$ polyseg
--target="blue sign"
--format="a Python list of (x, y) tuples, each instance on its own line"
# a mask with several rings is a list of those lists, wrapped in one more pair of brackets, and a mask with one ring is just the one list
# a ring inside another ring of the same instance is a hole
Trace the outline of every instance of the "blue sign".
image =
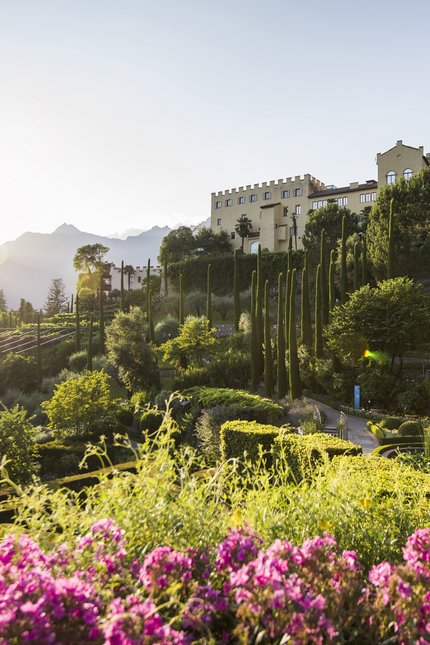
[(359, 410), (360, 408), (360, 386), (358, 385), (354, 385), (354, 408), (355, 410)]

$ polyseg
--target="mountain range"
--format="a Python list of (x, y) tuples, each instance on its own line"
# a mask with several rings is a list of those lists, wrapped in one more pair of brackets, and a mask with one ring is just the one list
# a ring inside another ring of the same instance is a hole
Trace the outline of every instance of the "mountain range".
[(162, 227), (156, 226), (147, 231), (122, 239), (105, 237), (84, 232), (69, 224), (63, 224), (50, 234), (26, 232), (15, 240), (0, 245), (0, 287), (3, 291), (9, 308), (18, 308), (21, 297), (27, 300), (37, 309), (42, 308), (46, 300), (51, 280), (55, 278), (63, 278), (68, 297), (74, 292), (77, 276), (73, 266), (73, 258), (78, 248), (82, 245), (100, 243), (110, 248), (106, 259), (118, 266), (123, 261), (134, 266), (146, 266), (148, 259), (151, 259), (151, 264), (156, 266), (161, 240), (171, 229), (167, 226)]

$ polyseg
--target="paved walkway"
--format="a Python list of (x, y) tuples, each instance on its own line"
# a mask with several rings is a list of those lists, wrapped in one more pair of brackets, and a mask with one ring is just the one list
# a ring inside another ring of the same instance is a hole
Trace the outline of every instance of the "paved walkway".
[[(372, 433), (367, 429), (367, 420), (356, 416), (346, 415), (348, 422), (348, 438), (353, 443), (361, 446), (364, 454), (369, 454), (378, 444)], [(325, 404), (307, 397), (304, 398), (316, 406), (327, 415), (327, 427), (335, 427), (341, 413)]]

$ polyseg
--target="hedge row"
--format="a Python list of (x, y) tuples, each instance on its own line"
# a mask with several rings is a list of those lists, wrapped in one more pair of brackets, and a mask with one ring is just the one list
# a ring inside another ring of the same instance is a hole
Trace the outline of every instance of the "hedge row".
[(280, 429), (271, 425), (261, 424), (254, 421), (235, 420), (225, 422), (221, 427), (220, 434), (222, 459), (226, 460), (234, 458), (242, 459), (246, 454), (246, 458), (254, 462), (258, 459), (261, 449), (263, 450), (267, 465), (271, 465), (271, 450), (275, 440), (279, 436)]
[(254, 420), (260, 423), (274, 423), (283, 415), (283, 408), (271, 400), (242, 390), (238, 390), (227, 388), (214, 388), (197, 386), (184, 391), (184, 395), (190, 398), (203, 409), (209, 409), (220, 405), (236, 408), (240, 419), (250, 420)]
[(413, 421), (409, 421), (401, 424), (397, 431), (394, 429), (389, 429), (381, 424), (379, 424), (368, 422), (367, 426), (374, 436), (377, 438), (379, 445), (395, 445), (408, 444), (412, 442), (416, 442), (423, 435), (422, 426), (417, 422)]

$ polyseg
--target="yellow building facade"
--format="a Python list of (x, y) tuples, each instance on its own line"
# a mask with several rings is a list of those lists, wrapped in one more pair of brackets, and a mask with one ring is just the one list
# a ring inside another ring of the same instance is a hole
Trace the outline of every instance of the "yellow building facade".
[(393, 183), (401, 177), (408, 179), (414, 174), (430, 164), (430, 155), (425, 156), (423, 147), (415, 148), (405, 145), (400, 139), (394, 147), (383, 153), (378, 153), (376, 159), (378, 171), (378, 180), (371, 179), (364, 182), (352, 182), (348, 186), (338, 187), (325, 184), (309, 174), (282, 179), (215, 192), (211, 196), (211, 229), (216, 232), (224, 230), (229, 233), (233, 248), (241, 248), (242, 240), (234, 230), (239, 218), (244, 214), (251, 222), (252, 226), (248, 236), (244, 241), (244, 252), (249, 253), (257, 252), (258, 245), (270, 251), (288, 251), (291, 236), (293, 239), (293, 247), (302, 248), (302, 237), (308, 213), (326, 205), (328, 200), (332, 200), (358, 214), (376, 201), (378, 189), (387, 184)]

